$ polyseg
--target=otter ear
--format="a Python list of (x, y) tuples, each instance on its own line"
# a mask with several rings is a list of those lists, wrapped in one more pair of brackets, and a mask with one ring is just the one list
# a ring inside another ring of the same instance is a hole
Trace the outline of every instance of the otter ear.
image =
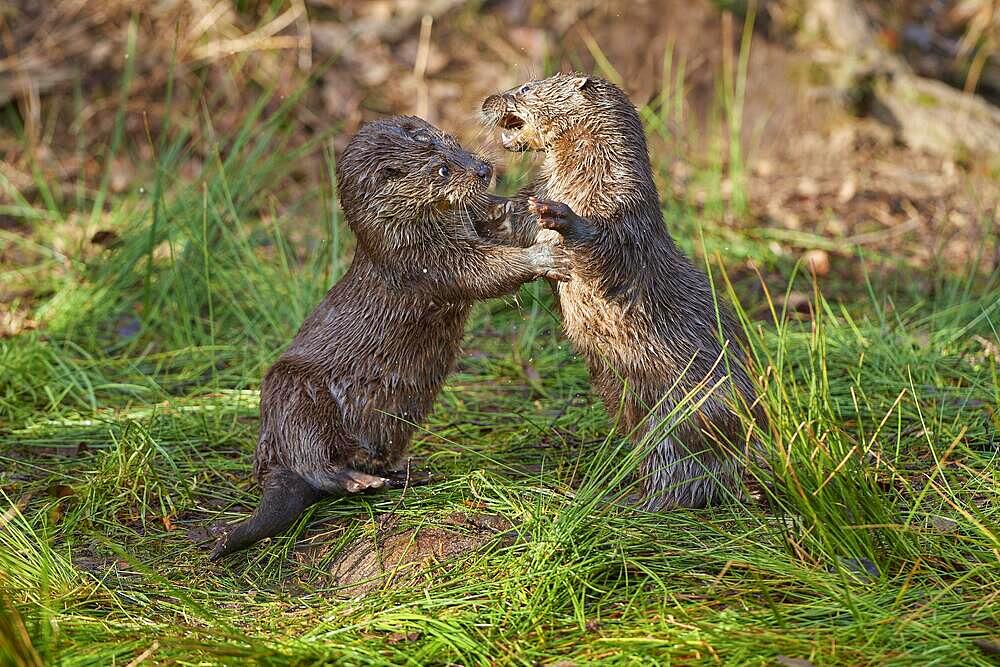
[(386, 164), (379, 169), (380, 175), (387, 180), (392, 180), (400, 178), (406, 175), (405, 170), (396, 165), (390, 164)]
[(576, 88), (582, 90), (589, 86), (593, 84), (593, 79), (589, 77), (585, 76), (576, 76), (573, 82)]

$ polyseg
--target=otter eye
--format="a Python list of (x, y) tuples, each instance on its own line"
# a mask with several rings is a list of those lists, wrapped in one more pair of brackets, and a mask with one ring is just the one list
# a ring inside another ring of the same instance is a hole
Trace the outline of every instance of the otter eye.
[(438, 175), (444, 178), (448, 178), (450, 171), (447, 166), (441, 165), (437, 171)]
[(524, 84), (519, 88), (518, 93), (521, 94), (525, 94), (528, 92), (529, 88), (528, 84)]

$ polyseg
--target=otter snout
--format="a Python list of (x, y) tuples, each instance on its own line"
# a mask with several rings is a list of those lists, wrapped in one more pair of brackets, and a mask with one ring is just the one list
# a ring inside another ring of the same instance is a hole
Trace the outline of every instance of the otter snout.
[(474, 175), (488, 184), (492, 176), (493, 172), (492, 164), (478, 157), (466, 153), (459, 156), (455, 160), (464, 172)]
[(480, 160), (474, 170), (474, 173), (481, 179), (487, 182), (491, 179), (492, 173), (492, 167), (489, 163)]
[(494, 94), (487, 97), (482, 104), (482, 112), (485, 116), (495, 118), (500, 116), (506, 109), (507, 103), (502, 94)]

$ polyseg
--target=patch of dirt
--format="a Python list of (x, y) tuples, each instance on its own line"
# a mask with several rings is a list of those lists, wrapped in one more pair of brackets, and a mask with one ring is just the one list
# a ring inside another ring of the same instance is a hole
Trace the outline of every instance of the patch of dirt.
[(111, 556), (103, 555), (97, 553), (89, 548), (78, 547), (72, 550), (71, 560), (74, 567), (79, 570), (97, 575), (104, 575), (111, 571), (114, 567), (119, 566), (128, 567), (128, 563)]
[(946, 159), (909, 151), (890, 142), (876, 124), (849, 120), (824, 128), (804, 132), (796, 144), (777, 145), (753, 162), (748, 187), (752, 214), (769, 226), (821, 235), (830, 241), (838, 262), (852, 257), (860, 246), (870, 253), (900, 256), (915, 269), (933, 266), (973, 268), (967, 263), (978, 262), (980, 272), (990, 273), (1000, 266), (1000, 247), (990, 252), (991, 224), (1000, 212), (997, 187)]
[(401, 529), (393, 527), (395, 523), (389, 516), (377, 530), (376, 535), (362, 537), (344, 551), (331, 568), (331, 580), (338, 588), (337, 594), (346, 597), (354, 597), (390, 586), (412, 586), (429, 576), (435, 567), (476, 551), (493, 542), (512, 527), (508, 521), (496, 515), (454, 513), (445, 518), (443, 524), (450, 527), (429, 526)]
[(184, 528), (184, 531), (186, 539), (196, 545), (210, 545), (222, 534), (223, 525), (213, 525), (209, 526), (203, 525), (193, 524)]

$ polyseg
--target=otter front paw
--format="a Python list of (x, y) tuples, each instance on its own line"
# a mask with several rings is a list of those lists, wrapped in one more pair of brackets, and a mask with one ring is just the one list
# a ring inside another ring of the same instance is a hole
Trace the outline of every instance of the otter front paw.
[(537, 276), (566, 283), (571, 279), (570, 266), (570, 258), (557, 246), (539, 243), (526, 249), (526, 254), (530, 264)]
[(593, 230), (588, 220), (575, 214), (569, 206), (564, 203), (537, 199), (532, 197), (528, 201), (529, 208), (538, 218), (539, 228), (557, 231), (566, 241), (573, 243), (580, 243), (588, 241), (593, 237)]
[(554, 230), (543, 228), (539, 228), (534, 239), (534, 243), (551, 246), (561, 245), (563, 241), (563, 237), (558, 232)]
[(510, 199), (490, 194), (487, 198), (487, 204), (481, 219), (474, 221), (474, 227), (481, 238), (497, 241), (516, 242), (511, 217), (515, 211), (514, 202)]

